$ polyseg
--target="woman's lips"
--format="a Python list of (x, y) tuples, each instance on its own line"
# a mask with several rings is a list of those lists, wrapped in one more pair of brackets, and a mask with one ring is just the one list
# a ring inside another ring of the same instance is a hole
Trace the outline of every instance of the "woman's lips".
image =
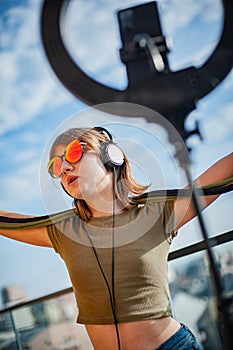
[(67, 178), (67, 182), (68, 186), (72, 185), (78, 178), (78, 176), (70, 176)]

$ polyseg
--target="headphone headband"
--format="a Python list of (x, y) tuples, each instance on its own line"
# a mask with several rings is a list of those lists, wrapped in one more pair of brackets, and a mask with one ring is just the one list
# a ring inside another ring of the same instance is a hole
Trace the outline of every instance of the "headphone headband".
[(113, 141), (113, 137), (111, 133), (106, 129), (103, 127), (98, 126), (96, 127), (92, 128), (100, 133), (105, 134), (108, 136), (108, 137), (110, 141)]

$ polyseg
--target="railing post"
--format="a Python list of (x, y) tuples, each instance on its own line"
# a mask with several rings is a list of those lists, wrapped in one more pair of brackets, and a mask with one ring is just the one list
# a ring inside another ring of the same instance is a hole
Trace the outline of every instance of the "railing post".
[(17, 347), (17, 350), (23, 350), (21, 345), (20, 336), (18, 332), (17, 328), (15, 324), (13, 313), (12, 309), (11, 311), (10, 309), (10, 316), (13, 329), (15, 336), (16, 343)]

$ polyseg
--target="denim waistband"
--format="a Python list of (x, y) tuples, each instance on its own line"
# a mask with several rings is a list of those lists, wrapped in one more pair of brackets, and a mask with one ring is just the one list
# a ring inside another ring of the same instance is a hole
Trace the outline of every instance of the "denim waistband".
[(156, 349), (154, 350), (186, 350), (191, 349), (202, 350), (200, 345), (198, 343), (195, 336), (194, 335), (186, 325), (182, 324), (181, 323), (181, 328), (172, 336), (166, 341), (162, 344)]

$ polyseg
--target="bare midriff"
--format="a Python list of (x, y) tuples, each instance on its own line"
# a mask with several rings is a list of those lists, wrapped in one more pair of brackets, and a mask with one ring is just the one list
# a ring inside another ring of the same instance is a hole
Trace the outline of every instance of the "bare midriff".
[[(178, 331), (180, 327), (180, 323), (170, 317), (164, 317), (162, 318), (142, 321), (123, 323), (119, 323), (118, 327), (120, 338), (121, 350), (154, 350), (167, 340)], [(115, 325), (86, 325), (86, 328), (95, 350), (118, 350), (118, 346)]]

